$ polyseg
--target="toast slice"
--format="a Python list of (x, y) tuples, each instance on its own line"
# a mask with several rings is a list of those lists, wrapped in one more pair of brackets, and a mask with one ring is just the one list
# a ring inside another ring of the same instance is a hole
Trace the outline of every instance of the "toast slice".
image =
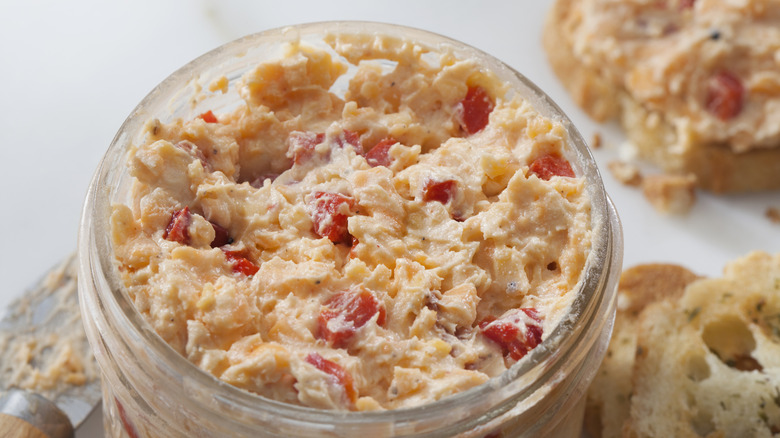
[(552, 68), (579, 106), (597, 122), (618, 118), (640, 158), (659, 166), (669, 173), (695, 176), (699, 187), (718, 193), (780, 189), (780, 71), (774, 54), (780, 52), (780, 12), (762, 0), (731, 2), (720, 0), (615, 1), (611, 0), (556, 0), (547, 18), (543, 32), (543, 44)]
[(774, 256), (756, 251), (729, 264), (720, 278), (698, 280), (690, 284), (678, 301), (669, 300), (653, 303), (642, 311), (637, 324), (637, 353), (633, 370), (629, 418), (624, 424), (623, 437), (721, 437), (725, 438), (770, 437), (780, 433), (780, 253)]
[(651, 303), (668, 299), (675, 299), (680, 296), (687, 285), (698, 278), (694, 273), (680, 266), (671, 264), (646, 264), (626, 269), (621, 276), (618, 292), (618, 308), (613, 335), (604, 360), (588, 392), (584, 427), (592, 438), (616, 438), (621, 436), (623, 424), (629, 417), (629, 403), (632, 390), (631, 379), (637, 340), (636, 328), (641, 311)]

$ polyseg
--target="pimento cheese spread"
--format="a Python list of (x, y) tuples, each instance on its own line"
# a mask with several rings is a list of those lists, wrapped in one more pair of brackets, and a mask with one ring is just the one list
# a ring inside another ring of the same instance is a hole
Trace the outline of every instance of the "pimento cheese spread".
[[(130, 203), (114, 207), (111, 220), (114, 251), (122, 279), (139, 312), (171, 347), (202, 369), (235, 386), (280, 401), (326, 409), (359, 410), (393, 409), (421, 405), (484, 383), (524, 357), (552, 331), (571, 304), (591, 248), (590, 202), (583, 177), (578, 177), (567, 159), (568, 141), (563, 124), (544, 117), (478, 62), (395, 38), (360, 35), (326, 37), (327, 48), (290, 43), (281, 59), (261, 64), (236, 83), (244, 103), (230, 112), (208, 111), (190, 120), (148, 122), (144, 142), (129, 151), (129, 165), (134, 181)], [(224, 80), (215, 83), (214, 91), (225, 91)]]
[[(572, 41), (572, 56), (592, 71), (598, 72), (614, 90), (602, 90), (604, 99), (615, 99), (614, 104), (605, 107), (613, 108), (621, 97), (614, 92), (622, 89), (635, 104), (659, 113), (666, 123), (674, 125), (678, 150), (684, 148), (691, 142), (727, 144), (736, 154), (763, 148), (776, 148), (780, 139), (780, 126), (774, 116), (780, 104), (780, 80), (777, 73), (780, 60), (780, 18), (777, 1), (757, 0), (728, 1), (714, 0), (625, 1), (585, 0), (566, 5), (572, 15), (555, 30)], [(594, 117), (601, 119), (613, 114), (594, 112)]]

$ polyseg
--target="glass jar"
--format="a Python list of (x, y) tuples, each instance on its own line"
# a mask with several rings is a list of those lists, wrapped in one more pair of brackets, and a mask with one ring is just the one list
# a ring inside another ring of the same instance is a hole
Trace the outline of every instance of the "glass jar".
[[(424, 31), (387, 24), (356, 22), (327, 22), (266, 31), (231, 42), (200, 57), (169, 76), (140, 103), (119, 130), (93, 178), (84, 207), (79, 238), (79, 285), (84, 324), (102, 374), (104, 423), (108, 437), (366, 437), (486, 437), (547, 436), (577, 437), (580, 433), (586, 391), (607, 349), (615, 313), (616, 288), (622, 262), (622, 233), (617, 214), (605, 192), (597, 167), (582, 137), (559, 108), (542, 91), (516, 71), (491, 56), (459, 42)], [(131, 183), (125, 163), (128, 147), (141, 139), (144, 124), (153, 117), (168, 123), (178, 118), (189, 119), (209, 109), (228, 111), (241, 101), (233, 86), (225, 93), (200, 94), (205, 85), (224, 75), (231, 84), (259, 63), (280, 57), (282, 42), (304, 41), (319, 46), (325, 33), (377, 33), (400, 37), (434, 49), (446, 47), (462, 59), (477, 59), (530, 102), (544, 116), (564, 123), (572, 149), (566, 155), (578, 174), (585, 176), (592, 205), (592, 248), (577, 295), (568, 313), (546, 340), (506, 372), (477, 387), (420, 407), (376, 412), (334, 412), (286, 404), (248, 393), (221, 381), (196, 367), (166, 344), (135, 309), (120, 280), (113, 257), (109, 221), (112, 204), (128, 201)]]

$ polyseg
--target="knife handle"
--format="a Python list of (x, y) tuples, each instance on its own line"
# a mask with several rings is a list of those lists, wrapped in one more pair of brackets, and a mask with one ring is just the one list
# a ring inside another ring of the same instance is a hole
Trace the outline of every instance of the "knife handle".
[(59, 409), (54, 403), (39, 395), (25, 391), (13, 389), (8, 391), (0, 400), (0, 429), (3, 433), (3, 438), (74, 438), (74, 430), (66, 414)]

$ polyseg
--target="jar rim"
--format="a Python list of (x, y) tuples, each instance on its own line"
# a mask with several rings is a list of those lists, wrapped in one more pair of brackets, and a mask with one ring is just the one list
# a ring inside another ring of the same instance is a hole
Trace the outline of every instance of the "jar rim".
[[(142, 342), (172, 373), (176, 373), (189, 384), (221, 397), (243, 411), (256, 412), (260, 409), (274, 416), (295, 417), (305, 416), (308, 421), (354, 423), (358, 422), (418, 420), (422, 412), (432, 415), (451, 411), (472, 401), (497, 396), (498, 388), (513, 387), (510, 397), (496, 401), (505, 402), (510, 398), (532, 394), (544, 380), (527, 378), (550, 374), (551, 362), (565, 362), (566, 355), (599, 316), (598, 307), (606, 297), (604, 292), (614, 280), (622, 262), (622, 236), (618, 218), (608, 198), (598, 169), (585, 141), (566, 115), (551, 98), (521, 73), (492, 56), (467, 44), (429, 31), (387, 23), (362, 21), (324, 21), (277, 28), (255, 33), (224, 44), (202, 55), (175, 71), (147, 94), (122, 125), (111, 143), (92, 180), (83, 211), (79, 242), (82, 264), (90, 267), (89, 271), (110, 287), (97, 289), (102, 309), (121, 320), (123, 327), (132, 331), (123, 335)], [(381, 411), (357, 412), (330, 411), (276, 401), (241, 389), (226, 383), (199, 368), (173, 349), (156, 333), (136, 309), (119, 278), (110, 241), (109, 217), (111, 206), (111, 192), (105, 189), (117, 166), (123, 166), (129, 142), (149, 117), (145, 109), (152, 102), (168, 98), (204, 68), (210, 67), (223, 58), (240, 55), (257, 42), (281, 37), (285, 40), (328, 34), (392, 34), (427, 47), (447, 45), (460, 53), (476, 56), (504, 79), (513, 78), (512, 86), (541, 114), (562, 123), (566, 130), (569, 142), (576, 155), (575, 165), (586, 179), (591, 206), (591, 247), (584, 270), (577, 285), (576, 295), (566, 315), (545, 340), (525, 357), (503, 373), (478, 386), (420, 406)], [(98, 257), (92, 259), (87, 248), (97, 246)]]

